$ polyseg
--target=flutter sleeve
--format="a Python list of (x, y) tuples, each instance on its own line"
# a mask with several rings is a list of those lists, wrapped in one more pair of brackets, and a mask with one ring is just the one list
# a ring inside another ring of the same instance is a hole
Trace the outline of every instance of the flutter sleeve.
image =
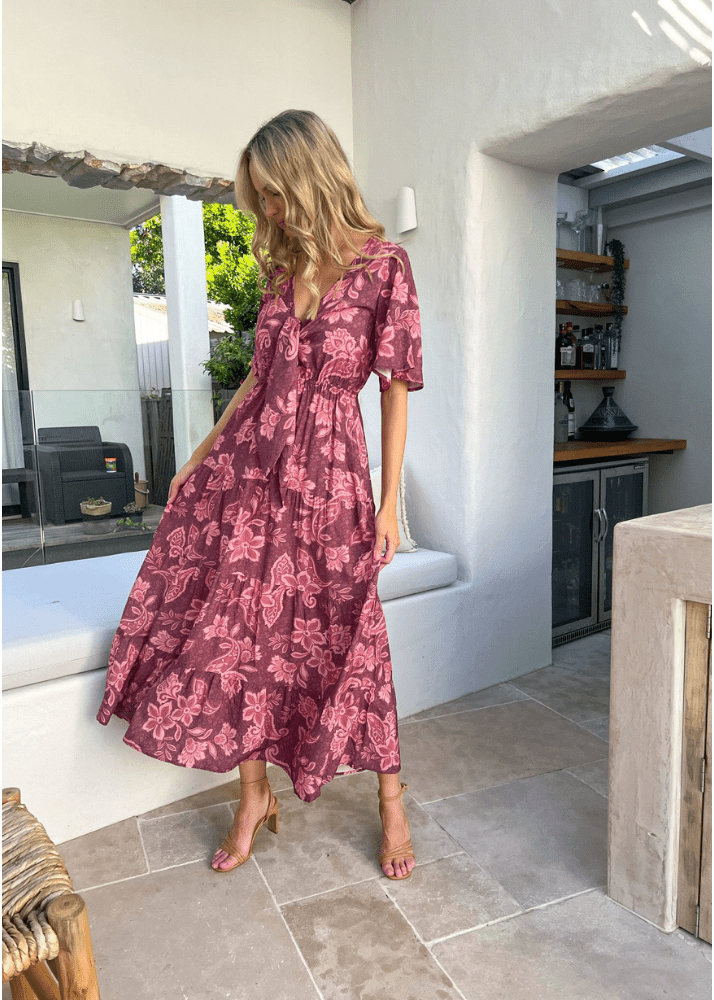
[(376, 306), (374, 332), (374, 358), (371, 370), (378, 374), (381, 392), (390, 388), (392, 378), (407, 381), (409, 392), (423, 388), (421, 328), (418, 300), (408, 255), (402, 248), (398, 248), (397, 257), (390, 258), (389, 274), (380, 291)]

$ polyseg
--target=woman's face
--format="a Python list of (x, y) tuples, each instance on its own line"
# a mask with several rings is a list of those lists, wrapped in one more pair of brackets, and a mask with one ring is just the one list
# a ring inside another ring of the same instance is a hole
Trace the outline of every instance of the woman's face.
[(273, 221), (282, 228), (284, 228), (285, 205), (284, 200), (278, 193), (268, 187), (262, 187), (260, 186), (255, 173), (252, 160), (249, 164), (249, 171), (252, 183), (259, 197), (260, 204), (267, 218)]

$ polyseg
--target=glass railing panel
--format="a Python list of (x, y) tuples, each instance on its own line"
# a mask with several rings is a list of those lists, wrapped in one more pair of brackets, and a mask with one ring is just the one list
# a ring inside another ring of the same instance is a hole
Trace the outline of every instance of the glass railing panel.
[(3, 414), (2, 449), (3, 476), (2, 487), (2, 570), (43, 564), (43, 520), (37, 470), (37, 459), (34, 441), (31, 392), (22, 390), (2, 390)]
[[(8, 514), (12, 498), (19, 513), (3, 521), (3, 569), (66, 561), (148, 549), (166, 503), (171, 479), (213, 428), (227, 401), (219, 402), (210, 390), (164, 391), (148, 395), (137, 390), (37, 390), (24, 394), (27, 399), (6, 401), (7, 413), (16, 413), (20, 427), (16, 450), (4, 462), (4, 485), (16, 489), (7, 494)], [(20, 488), (14, 480), (23, 478), (19, 468), (24, 468), (28, 484)], [(30, 497), (20, 512), (20, 489)]]

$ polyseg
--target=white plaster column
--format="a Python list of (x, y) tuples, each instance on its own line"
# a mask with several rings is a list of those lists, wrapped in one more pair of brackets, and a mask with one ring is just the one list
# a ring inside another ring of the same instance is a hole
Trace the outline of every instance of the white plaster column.
[(210, 346), (207, 313), (207, 295), (202, 205), (201, 201), (191, 201), (183, 196), (168, 196), (160, 195), (164, 257), (175, 450), (177, 472), (214, 427), (211, 398), (211, 377), (200, 365), (209, 357)]

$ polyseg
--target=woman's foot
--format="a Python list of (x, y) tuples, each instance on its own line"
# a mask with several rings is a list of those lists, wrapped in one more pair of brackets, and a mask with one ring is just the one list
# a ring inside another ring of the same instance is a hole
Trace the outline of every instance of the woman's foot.
[[(232, 834), (240, 851), (244, 856), (248, 854), (254, 830), (259, 820), (265, 816), (270, 800), (270, 789), (267, 779), (248, 783), (242, 787), (239, 805), (231, 829)], [(233, 867), (237, 859), (222, 850), (217, 850), (212, 860), (212, 867), (223, 870)]]
[[(382, 851), (389, 849), (390, 845), (404, 845), (410, 838), (410, 832), (408, 820), (403, 802), (403, 795), (397, 798), (381, 802), (383, 830)], [(382, 865), (383, 874), (399, 879), (406, 877), (416, 864), (415, 859), (409, 855), (385, 861)]]

